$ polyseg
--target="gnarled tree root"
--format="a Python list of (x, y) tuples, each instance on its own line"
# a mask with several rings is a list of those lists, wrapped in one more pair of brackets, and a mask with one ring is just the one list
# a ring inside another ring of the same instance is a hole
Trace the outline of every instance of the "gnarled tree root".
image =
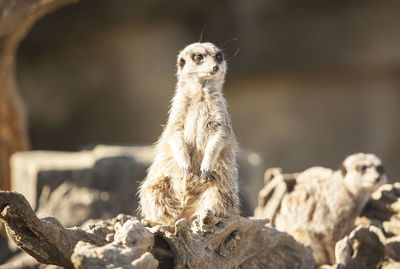
[(130, 268), (170, 268), (289, 268), (313, 268), (313, 261), (311, 250), (298, 243), (289, 235), (265, 226), (267, 219), (248, 219), (238, 216), (234, 216), (230, 218), (219, 218), (209, 215), (197, 220), (190, 226), (185, 219), (180, 220), (173, 226), (158, 226), (151, 228), (144, 227), (142, 223), (131, 216), (121, 215), (111, 220), (103, 221), (87, 225), (82, 228), (64, 228), (54, 217), (38, 218), (29, 205), (23, 195), (13, 192), (0, 192), (0, 218), (5, 224), (8, 234), (19, 247), (42, 263), (58, 265), (67, 268), (113, 268), (117, 267)]

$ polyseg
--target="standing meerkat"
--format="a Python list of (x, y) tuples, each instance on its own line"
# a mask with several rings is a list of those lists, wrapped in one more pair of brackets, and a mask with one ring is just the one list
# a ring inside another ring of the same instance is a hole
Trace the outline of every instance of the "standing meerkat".
[(147, 176), (140, 187), (139, 194), (140, 201), (139, 210), (144, 218), (152, 225), (159, 224), (172, 224), (181, 218), (186, 218), (191, 221), (210, 212), (216, 216), (223, 217), (228, 217), (239, 213), (238, 180), (238, 174), (236, 160), (236, 142), (222, 89), (227, 68), (227, 63), (221, 50), (211, 43), (195, 43), (186, 47), (179, 53), (177, 61), (177, 76), (178, 80), (175, 94), (173, 98), (168, 120), (163, 132), (156, 145), (156, 153), (154, 161), (149, 168)]
[(339, 170), (335, 171), (321, 167), (315, 167), (308, 169), (297, 176), (294, 190), (283, 198), (280, 210), (275, 219), (275, 227), (292, 235), (299, 241), (312, 247), (316, 265), (331, 264), (335, 262), (335, 244), (350, 232), (354, 225), (355, 219), (359, 215), (372, 194), (376, 189), (387, 181), (381, 160), (373, 154), (358, 153), (347, 157)]

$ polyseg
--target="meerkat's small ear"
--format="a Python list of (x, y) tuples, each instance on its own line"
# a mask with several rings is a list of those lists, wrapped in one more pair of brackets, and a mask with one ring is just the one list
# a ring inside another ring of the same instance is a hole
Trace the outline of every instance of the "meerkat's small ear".
[(183, 58), (180, 58), (178, 62), (179, 67), (181, 70), (184, 66), (186, 62)]
[(346, 175), (347, 171), (346, 166), (345, 168), (344, 164), (341, 164), (341, 165), (340, 169), (343, 177)]

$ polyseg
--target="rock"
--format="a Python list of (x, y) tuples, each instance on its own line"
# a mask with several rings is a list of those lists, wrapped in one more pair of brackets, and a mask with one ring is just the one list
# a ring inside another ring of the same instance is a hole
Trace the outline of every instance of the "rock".
[[(137, 199), (135, 195), (140, 181), (145, 177), (146, 170), (152, 159), (153, 154), (150, 147), (146, 147), (134, 146), (130, 147), (124, 146), (96, 146), (93, 150), (73, 153), (66, 152), (33, 151), (16, 153), (11, 159), (12, 179), (12, 190), (24, 194), (32, 207), (38, 209), (39, 198), (46, 187), (45, 194), (49, 199), (49, 193), (55, 191), (63, 182), (67, 181), (82, 192), (84, 187), (90, 189), (90, 194), (84, 196), (89, 197), (90, 195), (101, 196), (101, 200), (107, 200), (107, 206), (104, 206), (100, 215), (108, 214), (109, 217), (120, 213), (131, 213), (135, 212), (137, 205)], [(70, 191), (66, 191), (64, 187), (55, 195), (58, 196), (64, 191), (65, 195), (69, 195)]]
[(105, 219), (110, 217), (113, 211), (110, 204), (110, 196), (108, 192), (76, 186), (69, 182), (64, 182), (52, 192), (50, 192), (50, 187), (46, 185), (43, 188), (39, 202), (39, 207), (37, 211), (37, 215), (46, 215), (55, 217), (66, 227), (80, 226), (89, 219)]
[(378, 228), (374, 226), (359, 226), (350, 233), (350, 234), (338, 242), (337, 242), (335, 251), (336, 263), (344, 268), (362, 268), (369, 269), (367, 268), (375, 269), (384, 260), (385, 248), (380, 238), (384, 238), (382, 231)]
[(75, 247), (72, 255), (71, 260), (75, 268), (113, 268), (117, 267), (126, 268), (157, 268), (158, 262), (150, 252), (154, 245), (154, 235), (147, 230), (139, 221), (130, 219), (125, 222), (116, 224), (115, 229), (114, 240), (110, 243), (103, 246), (97, 246), (87, 242), (79, 241)]

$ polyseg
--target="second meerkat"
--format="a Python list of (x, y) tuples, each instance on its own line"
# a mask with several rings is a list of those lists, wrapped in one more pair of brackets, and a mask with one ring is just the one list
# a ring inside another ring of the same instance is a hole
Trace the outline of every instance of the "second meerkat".
[(358, 153), (348, 156), (343, 162), (341, 168), (335, 171), (322, 167), (312, 167), (297, 175), (295, 188), (283, 198), (280, 209), (274, 221), (275, 227), (292, 235), (295, 239), (312, 248), (316, 266), (335, 263), (335, 246), (337, 242), (350, 233), (353, 228), (355, 221), (368, 201), (372, 193), (387, 181), (382, 162), (375, 154)]
[(156, 145), (156, 156), (139, 191), (140, 205), (140, 210), (144, 218), (152, 224), (172, 224), (180, 218), (186, 218), (190, 221), (211, 211), (216, 216), (224, 217), (239, 214), (238, 175), (236, 160), (236, 140), (232, 129), (225, 99), (222, 92), (227, 66), (224, 56), (221, 50), (211, 43), (195, 43), (186, 47), (179, 53), (177, 61), (177, 76), (178, 80), (175, 94), (173, 98), (168, 120), (163, 132)]

